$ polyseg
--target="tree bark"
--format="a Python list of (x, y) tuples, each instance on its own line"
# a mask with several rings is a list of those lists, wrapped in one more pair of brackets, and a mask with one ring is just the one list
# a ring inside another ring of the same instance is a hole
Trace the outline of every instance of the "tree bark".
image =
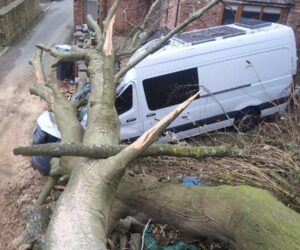
[(154, 177), (148, 176), (133, 176), (126, 173), (118, 187), (117, 197), (126, 205), (130, 208), (136, 209), (148, 215), (152, 220), (171, 225), (196, 239), (202, 236), (206, 236), (219, 239), (230, 244), (233, 248), (241, 250), (290, 249), (300, 249), (300, 215), (294, 211), (288, 208), (274, 198), (269, 192), (259, 189), (244, 185), (235, 187), (229, 186), (220, 186), (216, 187), (198, 186), (188, 187), (178, 184), (163, 183)]

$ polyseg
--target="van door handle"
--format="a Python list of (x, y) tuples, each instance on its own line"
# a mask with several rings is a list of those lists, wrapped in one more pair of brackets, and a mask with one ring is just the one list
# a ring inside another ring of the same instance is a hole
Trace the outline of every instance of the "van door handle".
[(151, 117), (156, 115), (156, 113), (150, 113), (145, 116), (147, 117)]
[(190, 117), (188, 116), (181, 116), (182, 119), (190, 119)]
[(136, 118), (131, 118), (125, 121), (128, 123), (131, 122), (136, 121)]

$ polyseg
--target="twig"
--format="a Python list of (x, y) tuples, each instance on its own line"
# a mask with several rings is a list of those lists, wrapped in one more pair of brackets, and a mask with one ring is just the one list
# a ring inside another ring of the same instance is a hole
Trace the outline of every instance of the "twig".
[(150, 225), (151, 219), (152, 218), (150, 218), (145, 226), (144, 231), (143, 229), (142, 240), (141, 250), (145, 249), (144, 248), (144, 240), (146, 232), (148, 228), (149, 223)]

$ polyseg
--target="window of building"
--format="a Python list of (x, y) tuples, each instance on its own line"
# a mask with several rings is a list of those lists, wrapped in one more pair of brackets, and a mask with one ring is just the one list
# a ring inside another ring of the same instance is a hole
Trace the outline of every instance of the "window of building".
[(116, 100), (115, 105), (118, 115), (120, 115), (128, 111), (132, 108), (133, 102), (132, 89), (132, 85), (130, 85), (122, 94), (118, 96)]
[(273, 22), (278, 22), (280, 20), (281, 16), (281, 9), (279, 8), (268, 7), (264, 7), (263, 9), (263, 13), (261, 19), (261, 20)]
[(255, 6), (244, 6), (243, 9), (241, 16), (241, 17), (246, 18), (252, 19), (256, 19), (260, 20), (261, 7)]
[(223, 25), (230, 24), (234, 23), (235, 21), (237, 6), (226, 6), (224, 9), (223, 13), (222, 22)]
[(148, 106), (150, 110), (155, 110), (163, 108), (181, 103), (186, 100), (191, 96), (199, 91), (198, 77), (197, 68), (193, 68), (186, 70), (180, 71), (173, 73), (159, 76), (147, 79), (143, 81), (143, 85)]
[(224, 6), (224, 9), (221, 24), (230, 24), (236, 22), (237, 22), (242, 18), (248, 18), (267, 21), (272, 22), (281, 22), (283, 13), (284, 13), (283, 8), (278, 7), (256, 6), (252, 5), (236, 4), (232, 4)]

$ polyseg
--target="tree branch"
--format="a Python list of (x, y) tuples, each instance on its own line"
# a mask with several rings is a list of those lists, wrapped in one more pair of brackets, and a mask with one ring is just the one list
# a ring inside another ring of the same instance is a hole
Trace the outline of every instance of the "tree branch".
[(35, 55), (33, 59), (29, 60), (29, 64), (33, 66), (34, 74), (36, 79), (36, 83), (31, 85), (30, 89), (30, 93), (34, 95), (36, 95), (40, 97), (47, 102), (49, 110), (53, 111), (54, 105), (54, 101), (53, 94), (52, 90), (45, 85), (47, 81), (46, 82), (46, 77), (44, 71), (42, 63), (42, 58), (43, 50), (39, 48), (37, 48)]
[[(49, 110), (53, 111), (55, 115), (55, 119), (58, 126), (58, 128), (61, 133), (63, 142), (75, 142), (80, 143), (82, 140), (82, 135), (83, 129), (80, 123), (77, 118), (77, 113), (76, 108), (72, 103), (68, 102), (55, 84), (49, 84), (45, 85), (45, 77), (43, 73), (42, 60), (42, 54), (43, 50), (47, 50), (51, 53), (58, 53), (57, 56), (63, 55), (63, 56), (67, 55), (64, 52), (60, 53), (59, 51), (47, 48), (41, 45), (37, 45), (37, 51), (35, 57), (30, 62), (34, 69), (36, 78), (37, 80), (37, 84), (35, 84), (31, 87), (30, 92), (38, 95), (48, 103)], [(63, 157), (60, 161), (60, 166), (65, 169), (71, 169), (73, 164), (72, 160), (67, 157)]]
[[(37, 44), (36, 46), (38, 49), (43, 50), (47, 52), (52, 56), (59, 59), (59, 61), (64, 61), (81, 60), (85, 60), (86, 57), (88, 53), (88, 50), (82, 49), (75, 47), (72, 48), (75, 49), (68, 52), (64, 51), (60, 51), (55, 48), (50, 48), (45, 46), (41, 44)], [(56, 61), (55, 65), (59, 64)]]
[(42, 58), (43, 50), (39, 48), (36, 51), (35, 56), (33, 59), (29, 60), (29, 64), (33, 66), (36, 79), (36, 82), (39, 84), (45, 84), (47, 81), (42, 64)]
[(35, 206), (38, 207), (42, 206), (57, 182), (59, 178), (58, 176), (52, 177), (54, 176), (49, 176), (47, 182), (43, 188), (42, 192), (40, 193), (36, 202), (35, 201)]
[(111, 20), (106, 33), (105, 41), (103, 47), (103, 51), (106, 57), (107, 56), (111, 56), (113, 52), (113, 27), (115, 20), (115, 15), (114, 15)]
[(48, 106), (51, 111), (53, 110), (53, 95), (51, 89), (49, 88), (45, 85), (37, 84), (35, 83), (30, 86), (30, 94), (38, 96), (48, 103)]
[[(34, 146), (14, 148), (14, 155), (19, 155), (36, 156), (41, 155), (57, 157), (64, 156), (74, 156), (92, 158), (99, 159), (103, 159), (117, 154), (127, 147), (127, 145), (102, 145), (86, 144), (64, 143), (47, 143), (49, 144), (32, 145)], [(217, 157), (242, 155), (242, 150), (237, 149), (227, 145), (218, 146), (214, 147), (200, 146), (195, 147), (193, 146), (179, 146), (167, 144), (153, 144), (143, 153), (139, 156), (142, 157), (169, 156), (193, 158), (199, 160), (208, 157), (216, 156)]]
[(207, 5), (202, 8), (194, 13), (188, 18), (171, 31), (165, 36), (158, 41), (156, 45), (155, 45), (147, 51), (144, 52), (138, 57), (115, 75), (115, 82), (118, 82), (123, 75), (127, 74), (125, 73), (135, 66), (149, 55), (155, 52), (160, 49), (160, 47), (174, 35), (184, 29), (185, 27), (196, 19), (203, 15), (205, 12), (211, 8), (221, 0), (210, 0)]
[(87, 21), (90, 26), (91, 26), (94, 31), (96, 36), (97, 48), (98, 49), (101, 43), (102, 32), (100, 26), (98, 24), (89, 13), (87, 16)]
[(75, 105), (74, 107), (70, 101), (69, 103), (56, 85), (53, 84), (49, 86), (52, 89), (55, 102), (54, 103), (54, 107), (53, 111), (55, 114), (55, 119), (62, 137), (61, 138), (63, 142), (75, 142), (80, 143), (82, 139), (83, 128), (77, 118), (77, 111)]
[[(111, 21), (116, 13), (117, 9), (118, 8), (121, 1), (122, 0), (115, 0), (114, 3), (110, 9), (109, 12), (106, 17), (103, 23), (104, 24), (103, 31), (103, 38), (106, 39), (106, 34), (109, 28), (109, 26), (111, 22)], [(104, 44), (104, 41), (103, 42)]]
[(135, 34), (134, 34), (131, 47), (135, 48), (139, 37), (140, 32), (144, 30), (147, 24), (150, 20), (153, 14), (159, 5), (162, 1), (163, 0), (155, 0), (150, 7), (150, 8), (141, 25), (139, 25), (139, 30), (138, 28)]

